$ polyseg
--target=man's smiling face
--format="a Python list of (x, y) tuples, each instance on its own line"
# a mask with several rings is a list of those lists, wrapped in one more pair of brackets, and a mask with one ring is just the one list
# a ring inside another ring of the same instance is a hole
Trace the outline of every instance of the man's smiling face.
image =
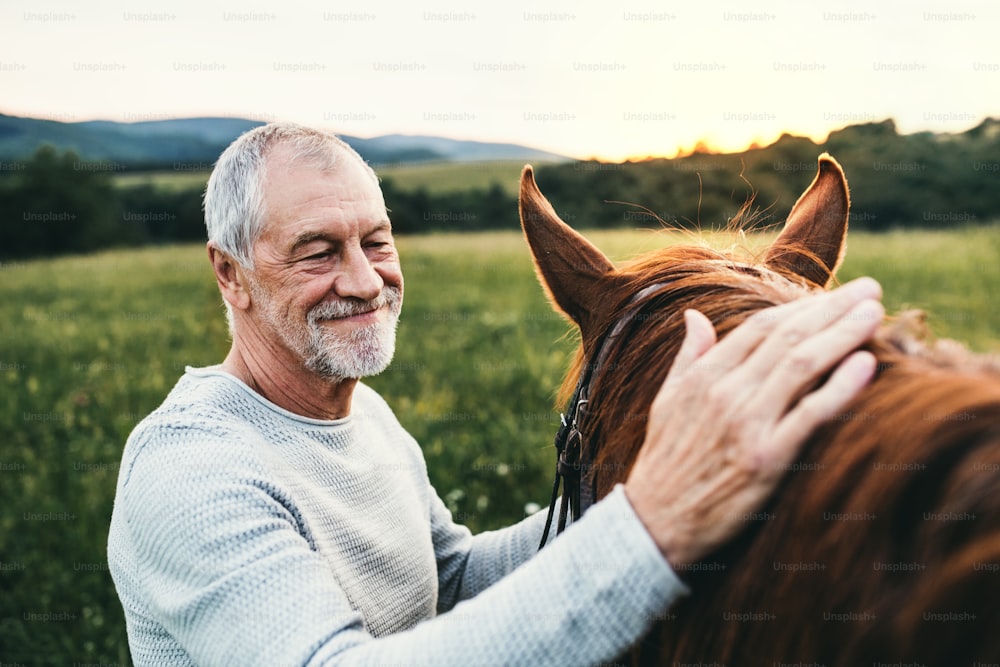
[(263, 186), (265, 217), (263, 230), (253, 249), (254, 268), (249, 277), (251, 299), (250, 320), (266, 341), (289, 350), (309, 370), (332, 382), (373, 375), (387, 368), (393, 356), (396, 326), (402, 303), (403, 278), (382, 194), (372, 174), (357, 157), (339, 150), (333, 170), (322, 170), (307, 159), (294, 159), (288, 150), (278, 145), (268, 159)]

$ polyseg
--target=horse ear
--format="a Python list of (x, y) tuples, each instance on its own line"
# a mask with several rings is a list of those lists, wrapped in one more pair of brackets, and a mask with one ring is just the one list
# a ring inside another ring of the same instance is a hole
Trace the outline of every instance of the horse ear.
[(531, 166), (526, 164), (522, 172), (520, 184), (519, 207), (522, 227), (532, 253), (537, 275), (551, 302), (580, 326), (586, 335), (595, 316), (595, 306), (602, 302), (602, 293), (607, 286), (600, 283), (615, 271), (614, 265), (600, 250), (561, 220), (551, 205), (537, 187)]
[(819, 158), (818, 172), (812, 183), (795, 204), (780, 235), (768, 251), (765, 262), (769, 267), (785, 269), (801, 276), (820, 286), (826, 286), (835, 273), (844, 256), (849, 214), (849, 194), (846, 179), (840, 165), (830, 155), (823, 153)]

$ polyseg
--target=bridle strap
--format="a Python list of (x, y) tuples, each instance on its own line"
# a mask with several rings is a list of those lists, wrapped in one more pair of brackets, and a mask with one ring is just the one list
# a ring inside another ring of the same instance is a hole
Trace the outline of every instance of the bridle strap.
[[(637, 308), (632, 307), (616, 323), (611, 331), (599, 340), (595, 362), (587, 364), (578, 381), (568, 406), (569, 416), (565, 413), (560, 414), (560, 426), (554, 441), (557, 456), (556, 471), (547, 517), (539, 548), (544, 548), (550, 534), (561, 482), (563, 489), (556, 532), (557, 536), (565, 529), (568, 517), (572, 515), (573, 522), (578, 520), (596, 500), (597, 473), (592, 464), (594, 453), (584, 437), (584, 412), (588, 403), (590, 386), (596, 370), (603, 368), (613, 341), (618, 337), (626, 325), (635, 315)], [(630, 306), (660, 288), (663, 284), (654, 284), (635, 293), (629, 301)]]
[(577, 407), (586, 388), (590, 371), (588, 370), (579, 380), (569, 404), (573, 407), (569, 419), (565, 413), (560, 414), (560, 426), (554, 441), (557, 456), (554, 480), (547, 518), (539, 548), (544, 548), (550, 534), (561, 482), (563, 488), (556, 534), (561, 533), (565, 528), (571, 503), (577, 505), (571, 509), (575, 521), (583, 513), (579, 505), (579, 488), (581, 479), (580, 452), (579, 444), (583, 442), (576, 425), (578, 411)]

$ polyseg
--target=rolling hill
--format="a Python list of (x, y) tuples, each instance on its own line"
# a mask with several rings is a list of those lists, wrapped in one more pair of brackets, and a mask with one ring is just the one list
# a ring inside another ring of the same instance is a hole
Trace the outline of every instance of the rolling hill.
[[(42, 145), (53, 145), (59, 152), (72, 150), (84, 161), (103, 161), (116, 163), (120, 170), (160, 168), (178, 163), (210, 165), (234, 138), (264, 122), (249, 119), (212, 117), (159, 120), (128, 123), (109, 121), (64, 122), (0, 114), (0, 161), (26, 160)], [(443, 137), (392, 134), (368, 138), (342, 135), (366, 160), (375, 165), (443, 161), (455, 162), (505, 160), (548, 162), (566, 162), (567, 157), (515, 144), (457, 140)]]

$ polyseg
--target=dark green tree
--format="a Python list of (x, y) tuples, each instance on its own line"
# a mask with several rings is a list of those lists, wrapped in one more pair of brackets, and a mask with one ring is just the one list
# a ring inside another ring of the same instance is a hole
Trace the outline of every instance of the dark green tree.
[(109, 175), (103, 163), (83, 163), (74, 152), (67, 152), (60, 156), (52, 146), (42, 146), (29, 161), (17, 164), (0, 182), (0, 254), (4, 257), (26, 257), (85, 252), (133, 240), (121, 225), (120, 206)]

